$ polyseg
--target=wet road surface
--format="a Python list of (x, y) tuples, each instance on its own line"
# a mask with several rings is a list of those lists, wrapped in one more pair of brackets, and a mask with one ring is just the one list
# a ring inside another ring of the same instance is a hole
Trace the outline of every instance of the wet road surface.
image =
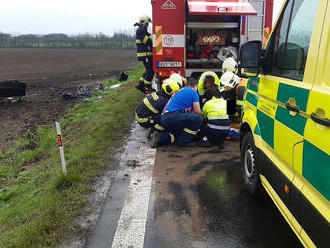
[(156, 158), (154, 172), (154, 180), (153, 201), (150, 209), (144, 247), (191, 247), (258, 248), (264, 247), (271, 248), (286, 247), (294, 248), (302, 247), (297, 238), (271, 201), (269, 197), (258, 201), (251, 198), (244, 189), (240, 168), (239, 141), (226, 141), (223, 148), (215, 146), (207, 148), (180, 148), (172, 146), (158, 148)]
[[(298, 248), (302, 247), (298, 240), (276, 208), (268, 196), (261, 200), (252, 199), (244, 189), (240, 168), (239, 141), (225, 141), (224, 147), (214, 146), (206, 148), (197, 147), (191, 148), (183, 148), (175, 146), (161, 147), (157, 149), (154, 166), (145, 165), (149, 172), (150, 166), (153, 170), (153, 177), (150, 192), (149, 206), (146, 210), (146, 217), (135, 219), (136, 215), (141, 215), (141, 209), (137, 209), (125, 221), (126, 227), (119, 232), (131, 232), (125, 240), (118, 243), (117, 236), (123, 212), (127, 211), (123, 205), (135, 205), (132, 201), (135, 193), (130, 192), (131, 188), (143, 183), (144, 179), (135, 181), (136, 170), (144, 170), (137, 157), (141, 158), (141, 146), (146, 146), (145, 132), (140, 128), (135, 126), (132, 131), (132, 135), (122, 153), (120, 165), (118, 171), (113, 179), (112, 185), (97, 224), (88, 241), (87, 247), (135, 247), (156, 248), (189, 247), (258, 248)], [(136, 242), (137, 236), (141, 236), (141, 230), (145, 233), (143, 241)], [(135, 229), (131, 227), (137, 224), (144, 227)], [(142, 189), (145, 194), (146, 189)]]

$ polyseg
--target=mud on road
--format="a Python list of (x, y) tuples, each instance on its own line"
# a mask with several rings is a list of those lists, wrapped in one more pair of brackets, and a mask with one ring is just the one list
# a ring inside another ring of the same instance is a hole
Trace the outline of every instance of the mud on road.
[(116, 75), (125, 70), (133, 69), (136, 65), (136, 54), (134, 50), (130, 50), (64, 49), (0, 49), (0, 81), (17, 80), (27, 83), (27, 94), (21, 102), (0, 104), (0, 145), (0, 151), (12, 140), (16, 138), (23, 132), (28, 130), (32, 130), (39, 125), (46, 124), (58, 119), (72, 107), (76, 102), (76, 100), (65, 101), (59, 96), (54, 94), (54, 92), (66, 91), (71, 92), (76, 90), (79, 85), (90, 85), (103, 79)]

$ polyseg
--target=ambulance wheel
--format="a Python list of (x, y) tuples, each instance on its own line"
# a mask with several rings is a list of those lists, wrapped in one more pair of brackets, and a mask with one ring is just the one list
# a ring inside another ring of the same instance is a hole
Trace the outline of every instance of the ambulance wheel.
[(254, 144), (253, 136), (251, 132), (247, 132), (243, 138), (241, 145), (241, 152), (242, 170), (245, 186), (249, 193), (254, 197), (258, 197), (262, 195), (262, 189), (257, 163), (258, 165), (257, 154), (257, 149)]

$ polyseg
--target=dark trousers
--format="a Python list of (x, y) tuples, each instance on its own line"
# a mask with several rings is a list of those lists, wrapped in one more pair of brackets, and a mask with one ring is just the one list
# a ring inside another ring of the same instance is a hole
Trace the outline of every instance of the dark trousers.
[(141, 84), (142, 82), (143, 87), (151, 87), (151, 83), (153, 78), (154, 73), (153, 70), (153, 59), (152, 57), (148, 57), (144, 59), (143, 62), (145, 69), (145, 71), (141, 78), (140, 79)]
[(228, 120), (210, 120), (207, 124), (203, 124), (201, 128), (200, 127), (200, 132), (198, 133), (198, 137), (202, 138), (202, 137), (206, 136), (211, 143), (221, 143), (225, 137), (229, 136), (230, 126), (230, 121)]
[(175, 111), (176, 112), (170, 112), (162, 115), (161, 120), (161, 125), (165, 128), (165, 132), (159, 133), (158, 141), (158, 145), (164, 145), (174, 143), (181, 145), (187, 144), (191, 142), (194, 138), (202, 124), (203, 119), (201, 115), (195, 113)]
[(161, 125), (160, 122), (161, 114), (155, 114), (151, 116), (147, 116), (147, 117), (139, 115), (140, 114), (136, 113), (136, 119), (139, 125), (147, 129), (147, 128), (151, 128), (154, 130), (160, 131), (164, 131), (164, 129)]

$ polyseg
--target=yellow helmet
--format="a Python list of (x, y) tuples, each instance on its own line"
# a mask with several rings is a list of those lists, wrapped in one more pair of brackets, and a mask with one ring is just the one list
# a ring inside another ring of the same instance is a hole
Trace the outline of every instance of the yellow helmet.
[(235, 72), (237, 67), (238, 66), (236, 61), (232, 57), (228, 57), (230, 58), (225, 59), (222, 65), (222, 72), (224, 73), (229, 71), (231, 72)]
[(144, 25), (151, 22), (151, 18), (147, 15), (142, 15), (139, 19), (139, 24)]
[(220, 81), (221, 85), (225, 87), (233, 88), (240, 83), (241, 79), (240, 77), (236, 76), (233, 72), (229, 71), (227, 71), (221, 76)]
[(165, 93), (169, 95), (172, 95), (174, 92), (179, 91), (180, 87), (176, 80), (170, 78), (163, 80), (162, 88)]
[(172, 79), (176, 81), (180, 87), (181, 89), (184, 85), (184, 79), (181, 75), (177, 73), (173, 73), (170, 77), (170, 79)]

